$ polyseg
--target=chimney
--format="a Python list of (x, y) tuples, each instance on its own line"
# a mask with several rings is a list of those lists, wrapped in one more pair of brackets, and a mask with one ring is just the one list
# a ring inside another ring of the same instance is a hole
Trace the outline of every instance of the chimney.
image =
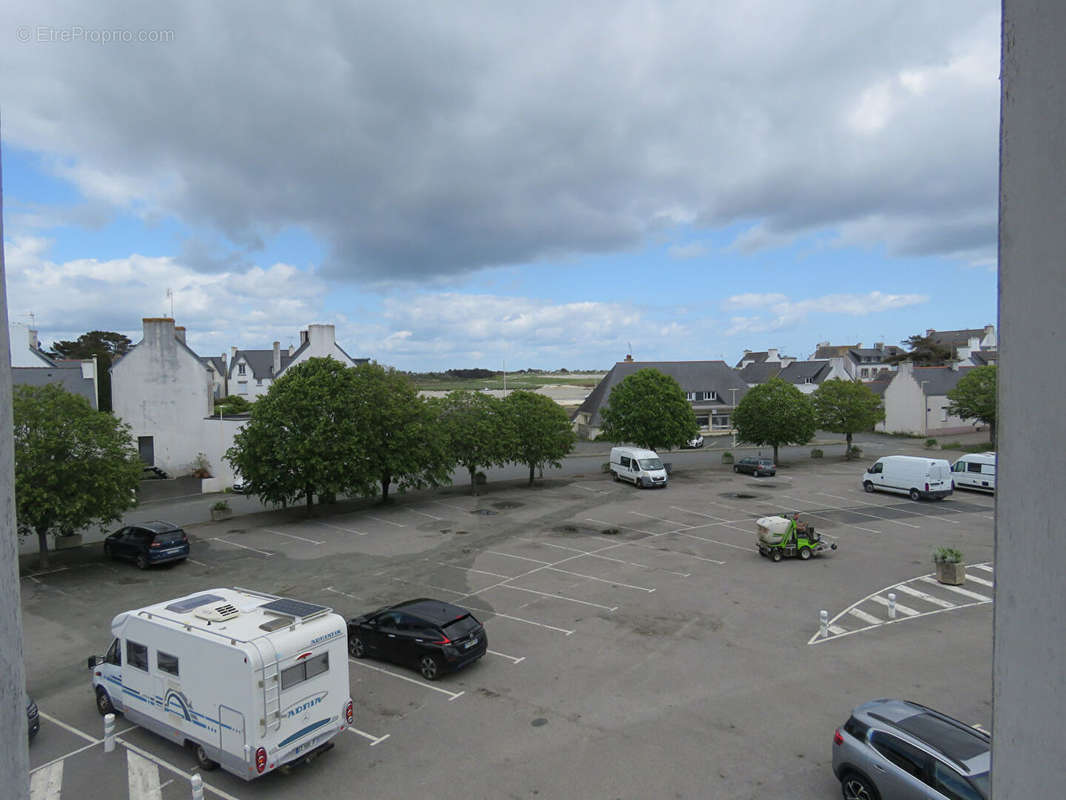
[(33, 329), (29, 329), (28, 332), (29, 348), (33, 351), (39, 350), (38, 331)]
[(932, 335), (936, 332), (935, 329), (927, 329), (926, 334), (927, 337)]
[(875, 342), (874, 349), (880, 351), (884, 350), (884, 343), (882, 342)]
[(633, 358), (632, 354), (627, 354), (624, 359), (624, 362), (633, 362)]
[(279, 341), (274, 341), (273, 344), (272, 376), (276, 376), (281, 370), (280, 343)]
[(300, 343), (301, 347), (308, 342), (308, 330), (304, 330), (300, 332)]
[(186, 341), (186, 328), (183, 326), (176, 326), (174, 330), (175, 330), (175, 335), (178, 340), (185, 345)]
[(293, 355), (294, 351), (294, 347), (291, 341), (287, 351), (289, 356), (291, 357)]
[(307, 332), (310, 349), (313, 356), (328, 356), (332, 354), (335, 343), (335, 327), (331, 324), (310, 324)]
[(231, 353), (230, 357), (231, 363), (235, 361), (238, 350), (237, 346), (231, 346)]
[(159, 355), (176, 352), (176, 334), (173, 318), (161, 317), (159, 318), (142, 318), (143, 334), (143, 344), (149, 352)]
[(769, 362), (773, 361), (780, 362), (779, 352), (777, 348), (768, 348), (767, 353), (766, 361)]
[(227, 365), (227, 357), (226, 353), (223, 352), (220, 356), (221, 363), (222, 363), (225, 368)]

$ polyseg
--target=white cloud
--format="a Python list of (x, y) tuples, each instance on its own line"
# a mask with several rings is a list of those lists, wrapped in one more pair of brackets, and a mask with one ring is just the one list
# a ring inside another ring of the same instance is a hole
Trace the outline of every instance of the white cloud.
[(707, 254), (708, 250), (706, 243), (702, 242), (693, 242), (688, 244), (671, 246), (668, 250), (669, 255), (673, 258), (678, 259), (693, 259)]
[(841, 314), (849, 316), (866, 316), (871, 314), (900, 309), (928, 302), (929, 296), (918, 294), (893, 294), (873, 291), (866, 294), (831, 294), (820, 297), (794, 301), (781, 294), (743, 294), (727, 298), (722, 304), (723, 309), (760, 309), (764, 312), (760, 315), (731, 317), (727, 335), (773, 331), (796, 326), (804, 321), (812, 314)]

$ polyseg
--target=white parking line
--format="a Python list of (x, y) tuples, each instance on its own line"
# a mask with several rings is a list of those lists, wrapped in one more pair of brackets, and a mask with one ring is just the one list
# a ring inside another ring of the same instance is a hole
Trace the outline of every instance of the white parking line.
[[(632, 566), (648, 569), (656, 569), (648, 565), (629, 561), (586, 551), (577, 548), (569, 547), (547, 542), (540, 542), (530, 539), (519, 539), (524, 541), (577, 553), (590, 557)], [(673, 574), (681, 574), (679, 573), (670, 573)]]
[(948, 601), (913, 588), (905, 584), (895, 586), (895, 590), (899, 591), (945, 609), (950, 609), (958, 607), (958, 604)]
[(313, 521), (318, 525), (335, 530), (347, 533), (350, 533), (361, 536), (366, 536), (368, 533), (357, 530), (319, 521)]
[[(631, 585), (617, 581), (561, 569), (553, 566), (552, 562), (545, 562), (520, 556), (516, 556), (496, 551), (484, 551), (488, 553), (515, 558), (542, 564), (545, 571), (557, 572), (597, 582), (601, 582), (620, 587), (653, 593), (656, 589)], [(510, 576), (503, 575), (482, 570), (455, 565), (444, 562), (437, 562), (445, 566), (449, 566), (477, 573), (503, 578), (510, 578)], [(584, 551), (578, 551), (585, 555)]]
[[(944, 517), (944, 514), (928, 514), (904, 508), (899, 503), (891, 506), (881, 506), (871, 503), (861, 503), (862, 506), (876, 508), (893, 508), (916, 516), (934, 518), (938, 519)], [(816, 492), (815, 494), (829, 497), (847, 502), (852, 502), (851, 498), (842, 497), (823, 492)], [(959, 524), (959, 521), (944, 518), (944, 521), (954, 524)]]
[(62, 788), (63, 762), (59, 760), (48, 765), (47, 769), (42, 768), (38, 771), (30, 772), (30, 800), (59, 800)]
[(965, 577), (965, 579), (990, 588), (994, 588), (994, 582), (973, 575), (968, 573)]
[(508, 582), (501, 582), (493, 586), (487, 587), (470, 594), (475, 594), (495, 588), (509, 589), (534, 594), (541, 596), (554, 598), (579, 604), (602, 609), (611, 612), (617, 610), (617, 606), (609, 606), (566, 596), (559, 594), (534, 590), (516, 586)]
[(385, 734), (384, 736), (376, 737), (371, 734), (365, 732), (351, 726), (349, 726), (346, 730), (351, 733), (370, 740), (370, 746), (374, 746), (390, 738), (391, 734)]
[(449, 697), (449, 702), (453, 701), (464, 694), (466, 692), (460, 692), (456, 693), (431, 684), (427, 683), (378, 667), (368, 664), (361, 660), (349, 658), (350, 663), (406, 681), (445, 695)]
[(547, 566), (552, 564), (555, 562), (546, 561), (523, 556), (515, 555), (492, 550), (486, 550), (485, 553), (505, 557), (537, 563)]
[[(837, 524), (846, 525), (851, 528), (874, 534), (879, 534), (882, 532), (874, 529), (866, 528), (849, 523), (842, 523), (827, 516), (822, 514), (807, 510), (802, 510), (802, 513), (807, 516), (826, 520), (829, 522)], [(794, 510), (801, 513), (801, 509), (795, 508)], [(829, 534), (822, 534), (827, 536)]]
[(334, 589), (333, 587), (325, 587), (323, 591), (329, 592), (363, 602), (364, 602), (364, 599), (358, 596)]
[(211, 537), (210, 541), (216, 541), (231, 545), (236, 547), (258, 553), (267, 557), (271, 557), (273, 553), (259, 550), (218, 537)]
[[(872, 514), (868, 514), (850, 509), (845, 509), (837, 507), (823, 506), (829, 510), (837, 510), (872, 518), (883, 522), (887, 522), (919, 530), (920, 526), (909, 523), (877, 516)], [(812, 502), (788, 496), (782, 495), (784, 499), (792, 500), (798, 502)], [(818, 509), (807, 511), (802, 509), (798, 509), (799, 511), (817, 516), (813, 512)]]
[(974, 568), (989, 572), (993, 572), (993, 567), (985, 564), (980, 564), (978, 565), (974, 565), (973, 564)]
[(316, 545), (324, 544), (324, 542), (310, 539), (266, 528), (262, 528), (263, 531), (272, 534)]
[(397, 527), (407, 527), (406, 525), (388, 520), (375, 516), (367, 514), (369, 515), (365, 515), (370, 519), (377, 521)]
[(403, 510), (413, 513), (418, 514), (437, 521), (441, 521), (443, 518), (438, 517), (425, 512), (420, 511), (413, 508), (404, 508)]
[(846, 612), (869, 624), (874, 625), (878, 625), (886, 621), (885, 620), (875, 617), (857, 608), (851, 608)]
[[(647, 534), (651, 537), (660, 537), (670, 533), (679, 533), (678, 531), (662, 532), (656, 532), (648, 531), (621, 524), (613, 524), (593, 519), (585, 519), (590, 522), (607, 525), (618, 528)], [(696, 555), (673, 550), (668, 548), (661, 549), (689, 558), (711, 562), (723, 566), (725, 562)], [(627, 546), (640, 547), (654, 551), (661, 552), (659, 547), (654, 547), (636, 542), (622, 542), (617, 546)], [(751, 549), (692, 535), (689, 535), (693, 538), (716, 543), (744, 550)]]
[(500, 652), (489, 649), (486, 652), (496, 656), (504, 658), (511, 661), (515, 666), (525, 660), (525, 657), (517, 657), (513, 656)]
[(68, 567), (61, 567), (59, 568), (23, 575), (22, 578), (28, 578), (37, 582), (35, 578), (45, 575), (49, 575), (69, 570)]
[(675, 506), (670, 506), (670, 508), (686, 513), (722, 522), (728, 522), (728, 520), (723, 519), (723, 518), (688, 509)]
[[(921, 613), (916, 610), (897, 602), (895, 605), (897, 611), (908, 616), (915, 616)], [(871, 600), (886, 607), (891, 607), (889, 599), (881, 595), (875, 595)]]
[(129, 800), (159, 800), (161, 793), (159, 767), (154, 763), (132, 751), (127, 750), (127, 766)]
[(80, 737), (94, 745), (99, 743), (103, 740), (97, 739), (66, 723), (44, 712), (39, 710), (39, 715), (51, 723), (60, 727)]
[(677, 521), (651, 515), (635, 511), (628, 511), (627, 513), (662, 522), (672, 525), (688, 526), (686, 525), (689, 524), (682, 521)]
[(704, 541), (732, 548), (749, 552), (755, 550), (754, 546), (749, 547), (736, 545), (731, 543), (725, 542), (707, 537), (702, 537), (682, 531), (671, 531), (670, 533), (688, 538)]
[(434, 504), (469, 513), (470, 509), (463, 507), (438, 501), (430, 501)]
[[(624, 546), (636, 547), (659, 553), (666, 552), (685, 558), (689, 558), (719, 565), (724, 565), (726, 562), (701, 556), (683, 551), (670, 548), (647, 545), (637, 542), (627, 542)], [(690, 574), (684, 573), (671, 573), (686, 577), (690, 577)]]
[(208, 568), (210, 566), (207, 564), (190, 558), (186, 559), (191, 563), (195, 564), (202, 567)]
[(920, 579), (929, 583), (935, 584), (948, 591), (962, 595), (981, 602), (992, 602), (993, 598), (948, 584), (940, 584), (934, 577), (928, 576), (924, 576)]
[(597, 582), (607, 583), (614, 586), (653, 593), (657, 589), (632, 585), (613, 580), (588, 575), (558, 568), (553, 566), (546, 566), (545, 570), (569, 575)]
[[(128, 749), (149, 760), (190, 781), (193, 773), (187, 773), (174, 765), (122, 739), (116, 737), (116, 741)], [(204, 790), (211, 792), (227, 800), (238, 800), (240, 799), (221, 789), (215, 787), (204, 781), (203, 786)]]

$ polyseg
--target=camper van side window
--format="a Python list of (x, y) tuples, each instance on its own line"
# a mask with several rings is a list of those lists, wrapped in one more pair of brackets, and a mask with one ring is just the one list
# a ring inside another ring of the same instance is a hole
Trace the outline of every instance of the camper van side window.
[(148, 672), (148, 650), (146, 646), (132, 641), (127, 641), (126, 646), (126, 660), (129, 665), (144, 671)]
[(178, 657), (159, 651), (157, 651), (157, 668), (161, 671), (175, 676), (179, 676), (179, 661)]
[(306, 665), (306, 678), (310, 679), (329, 670), (329, 653), (326, 652), (307, 660)]
[(281, 671), (281, 686), (283, 690), (328, 671), (329, 665), (328, 652), (326, 652)]
[(300, 663), (281, 671), (281, 688), (284, 690), (305, 680), (305, 669), (304, 664)]

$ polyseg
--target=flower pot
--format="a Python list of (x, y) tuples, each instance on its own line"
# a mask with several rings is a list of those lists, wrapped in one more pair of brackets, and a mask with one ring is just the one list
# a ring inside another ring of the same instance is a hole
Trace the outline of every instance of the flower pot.
[(212, 521), (221, 521), (227, 519), (232, 516), (232, 509), (214, 509), (213, 507), (210, 511)]
[(936, 561), (936, 578), (939, 583), (950, 585), (963, 585), (966, 572), (964, 563)]

